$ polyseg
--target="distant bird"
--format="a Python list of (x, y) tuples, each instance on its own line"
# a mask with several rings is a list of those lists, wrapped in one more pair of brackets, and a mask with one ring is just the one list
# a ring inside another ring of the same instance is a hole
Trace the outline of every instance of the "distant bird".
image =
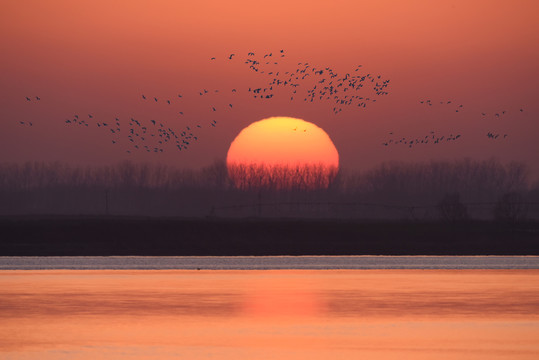
[(154, 99), (156, 103), (158, 100), (155, 96)]
[(229, 57), (229, 60), (231, 60), (234, 55), (235, 57), (235, 54), (231, 54)]
[(211, 60), (215, 60), (216, 58), (215, 57), (211, 57), (210, 61)]
[(88, 115), (89, 118), (93, 118), (93, 115), (89, 114)]
[(232, 104), (229, 104), (229, 107), (232, 108), (233, 107)]
[(31, 99), (27, 96), (26, 95), (26, 100), (29, 101), (31, 101)]
[(167, 102), (170, 106), (171, 102), (170, 99), (169, 101), (168, 99)]
[(41, 100), (40, 97), (36, 96), (36, 100)]
[(520, 111), (521, 112), (525, 111), (521, 108)]
[(146, 96), (143, 94), (142, 93), (142, 97), (145, 101), (146, 100)]

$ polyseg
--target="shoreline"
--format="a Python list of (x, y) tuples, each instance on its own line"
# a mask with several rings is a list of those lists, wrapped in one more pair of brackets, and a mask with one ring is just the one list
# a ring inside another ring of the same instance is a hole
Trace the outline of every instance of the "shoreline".
[(53, 257), (32, 257), (0, 257), (0, 271), (47, 271), (52, 270), (79, 271), (83, 270), (94, 271), (135, 271), (214, 270), (218, 271), (251, 270), (273, 271), (280, 270), (310, 271), (315, 270), (335, 271), (342, 270), (491, 270), (539, 270), (539, 256), (234, 256), (230, 257), (212, 256), (189, 256), (181, 257), (171, 256), (167, 257), (135, 256), (87, 257), (83, 256)]

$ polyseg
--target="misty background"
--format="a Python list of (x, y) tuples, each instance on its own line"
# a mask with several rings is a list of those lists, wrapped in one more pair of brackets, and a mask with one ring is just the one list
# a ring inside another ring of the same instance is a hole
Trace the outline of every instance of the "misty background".
[(331, 184), (325, 189), (311, 190), (301, 187), (284, 190), (272, 185), (256, 186), (241, 190), (235, 187), (229, 176), (225, 162), (218, 159), (211, 165), (198, 170), (191, 170), (150, 163), (145, 164), (126, 161), (111, 166), (73, 166), (58, 162), (0, 163), (0, 216), (35, 215), (197, 217), (326, 218), (380, 220), (440, 220), (453, 222), (474, 219), (513, 222), (539, 219), (539, 181), (530, 177), (528, 167), (523, 163), (516, 162), (502, 163), (496, 159), (478, 161), (469, 159), (410, 163), (396, 162), (384, 163), (367, 171), (340, 170)]

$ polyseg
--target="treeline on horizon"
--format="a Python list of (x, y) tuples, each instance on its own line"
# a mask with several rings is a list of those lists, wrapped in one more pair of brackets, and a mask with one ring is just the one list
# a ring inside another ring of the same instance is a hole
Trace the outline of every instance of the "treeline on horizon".
[[(389, 162), (363, 172), (342, 170), (329, 175), (316, 169), (278, 169), (278, 173), (236, 171), (231, 177), (224, 161), (220, 161), (199, 170), (183, 169), (157, 164), (123, 162), (108, 166), (82, 167), (59, 163), (28, 162), (23, 164), (0, 163), (0, 215), (122, 215), (199, 217), (203, 216), (232, 217), (311, 217), (385, 219), (416, 219), (458, 221), (472, 218), (514, 221), (539, 218), (539, 182), (531, 182), (526, 164), (514, 162), (503, 164), (494, 159), (481, 161), (463, 159), (452, 161), (436, 161), (416, 163)], [(281, 174), (297, 177), (290, 187), (290, 178)], [(313, 191), (313, 183), (322, 187)], [(240, 190), (237, 186), (238, 180), (242, 185)]]

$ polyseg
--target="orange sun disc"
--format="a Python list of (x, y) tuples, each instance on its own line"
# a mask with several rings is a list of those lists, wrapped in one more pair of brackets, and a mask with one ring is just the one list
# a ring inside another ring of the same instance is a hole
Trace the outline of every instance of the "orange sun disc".
[(227, 164), (229, 176), (237, 187), (243, 189), (258, 188), (291, 189), (295, 188), (308, 189), (327, 188), (337, 173), (339, 164), (339, 156), (336, 148), (326, 132), (319, 127), (309, 122), (299, 119), (287, 117), (273, 117), (255, 122), (243, 129), (231, 144), (227, 156)]

